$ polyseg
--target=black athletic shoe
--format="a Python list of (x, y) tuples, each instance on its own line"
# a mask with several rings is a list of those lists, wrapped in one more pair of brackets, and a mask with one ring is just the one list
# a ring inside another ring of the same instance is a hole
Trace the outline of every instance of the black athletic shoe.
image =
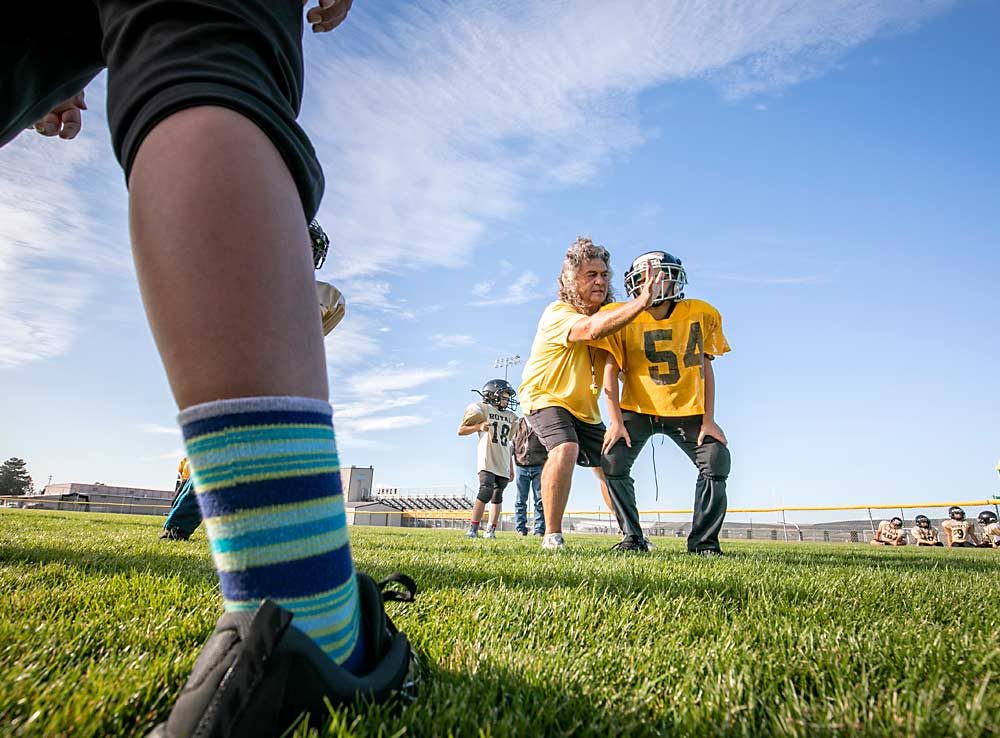
[(610, 551), (621, 552), (644, 553), (650, 550), (645, 539), (635, 536), (625, 536), (620, 542), (611, 547)]
[(689, 551), (689, 553), (708, 559), (724, 558), (725, 554), (721, 550), (707, 549), (701, 549), (703, 550)]
[(163, 530), (159, 537), (160, 540), (172, 540), (185, 541), (190, 539), (191, 534), (178, 527), (170, 527)]
[[(367, 574), (357, 574), (364, 637), (373, 657), (370, 672), (357, 677), (333, 662), (305, 633), (290, 626), (294, 615), (266, 599), (255, 612), (224, 613), (199, 655), (188, 681), (178, 697), (167, 721), (157, 726), (147, 738), (272, 738), (282, 734), (305, 713), (320, 721), (329, 715), (325, 700), (337, 707), (368, 700), (381, 703), (396, 698), (407, 700), (414, 698), (419, 665), (404, 634), (400, 633), (384, 612), (383, 600), (413, 601), (417, 586), (408, 576), (396, 574), (377, 584)], [(403, 586), (403, 590), (388, 588), (393, 583)]]

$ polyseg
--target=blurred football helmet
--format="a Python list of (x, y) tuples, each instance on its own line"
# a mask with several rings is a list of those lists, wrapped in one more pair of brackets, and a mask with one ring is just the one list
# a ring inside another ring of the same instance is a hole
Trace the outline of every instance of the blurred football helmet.
[(961, 521), (966, 519), (966, 514), (964, 510), (959, 506), (951, 506), (948, 510), (948, 514), (950, 518)]
[(898, 516), (896, 517), (892, 517), (889, 522), (895, 528), (901, 528), (903, 525), (903, 520)]
[(483, 398), (488, 403), (501, 410), (509, 410), (513, 411), (517, 409), (519, 402), (516, 397), (516, 391), (510, 383), (503, 379), (493, 379), (484, 384), (482, 391), (477, 391)]
[(998, 522), (998, 516), (993, 511), (987, 510), (983, 510), (977, 517), (978, 521), (981, 525), (985, 526)]
[(309, 223), (308, 228), (311, 244), (315, 269), (319, 270), (325, 261), (330, 243), (329, 238), (316, 219)]
[(637, 257), (626, 272), (624, 279), (626, 292), (633, 300), (640, 293), (646, 278), (647, 265), (651, 265), (654, 270), (661, 269), (665, 272), (658, 295), (654, 295), (652, 305), (657, 305), (672, 300), (679, 300), (684, 298), (683, 290), (687, 282), (686, 273), (682, 265), (681, 260), (664, 251), (649, 251)]
[(924, 515), (918, 515), (915, 517), (915, 521), (918, 527), (925, 528), (929, 528), (931, 524), (929, 518)]

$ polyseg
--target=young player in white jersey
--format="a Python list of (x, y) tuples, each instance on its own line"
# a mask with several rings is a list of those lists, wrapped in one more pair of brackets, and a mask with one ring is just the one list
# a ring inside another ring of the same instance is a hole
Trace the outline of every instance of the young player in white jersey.
[(943, 543), (939, 539), (938, 533), (936, 529), (932, 527), (930, 519), (924, 515), (917, 515), (915, 519), (915, 525), (911, 530), (911, 535), (914, 541), (917, 546), (931, 546), (942, 547)]
[(903, 520), (898, 517), (894, 517), (889, 520), (881, 521), (873, 538), (870, 543), (874, 546), (902, 546), (907, 544), (906, 533), (903, 527)]
[(495, 379), (486, 383), (481, 391), (473, 390), (481, 394), (482, 400), (468, 405), (457, 433), (462, 436), (478, 433), (477, 466), (479, 481), (479, 492), (473, 504), (469, 528), (466, 535), (471, 538), (477, 538), (486, 504), (491, 503), (489, 525), (484, 534), (485, 538), (496, 539), (495, 533), (501, 511), (503, 491), (513, 477), (513, 431), (518, 418), (513, 411), (517, 406), (515, 389), (505, 380)]
[(949, 507), (949, 518), (941, 523), (945, 534), (945, 543), (947, 547), (978, 547), (978, 542), (975, 533), (975, 526), (971, 521), (967, 520), (965, 510), (958, 506)]
[(990, 510), (983, 510), (977, 517), (978, 522), (983, 528), (983, 536), (979, 547), (1000, 548), (1000, 525), (997, 514)]

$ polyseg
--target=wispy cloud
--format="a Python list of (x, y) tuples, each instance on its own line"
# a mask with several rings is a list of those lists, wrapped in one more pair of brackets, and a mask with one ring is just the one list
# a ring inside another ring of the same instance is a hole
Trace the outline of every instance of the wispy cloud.
[(453, 335), (435, 334), (430, 336), (429, 340), (436, 346), (442, 348), (452, 348), (470, 345), (476, 340), (471, 336), (459, 334)]
[(829, 70), (847, 51), (879, 35), (910, 29), (929, 16), (954, 4), (954, 0), (780, 0), (693, 4), (682, 0), (635, 0), (626, 4), (579, 0), (570, 5), (539, 0), (519, 4), (517, 14), (483, 1), (426, 0), (418, 5), (408, 4), (387, 19), (385, 9), (356, 8), (337, 45), (310, 45), (312, 87), (338, 93), (311, 100), (305, 120), (330, 171), (326, 217), (343, 245), (343, 267), (348, 273), (394, 271), (404, 264), (463, 265), (492, 220), (510, 218), (534, 191), (586, 182), (613, 156), (631, 150), (645, 140), (636, 102), (641, 91), (673, 81), (705, 79), (730, 99), (779, 90)]
[(431, 382), (452, 376), (458, 372), (456, 368), (392, 368), (388, 369), (376, 369), (354, 377), (348, 382), (352, 391), (361, 395), (377, 395), (389, 392), (411, 389)]
[(338, 429), (345, 429), (349, 433), (359, 433), (395, 430), (427, 424), (431, 422), (428, 417), (415, 415), (398, 415), (396, 416), (386, 416), (374, 418), (354, 419), (343, 420), (338, 423)]
[(367, 399), (351, 402), (344, 402), (336, 407), (336, 417), (338, 421), (344, 419), (355, 419), (372, 415), (390, 410), (419, 404), (427, 400), (427, 395), (400, 395), (392, 397), (380, 396), (373, 399)]
[(522, 304), (540, 298), (541, 294), (537, 289), (539, 278), (533, 271), (525, 271), (514, 282), (509, 285), (502, 283), (485, 282), (474, 285), (473, 294), (481, 299), (471, 301), (470, 305), (480, 307), (486, 306), (509, 305)]

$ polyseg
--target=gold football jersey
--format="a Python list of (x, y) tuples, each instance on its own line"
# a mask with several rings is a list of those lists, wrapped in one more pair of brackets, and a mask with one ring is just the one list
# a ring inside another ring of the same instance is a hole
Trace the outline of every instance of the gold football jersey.
[(913, 527), (911, 530), (911, 534), (916, 542), (932, 543), (938, 541), (938, 533), (936, 529), (932, 527), (927, 528), (923, 528), (918, 525)]
[[(703, 414), (705, 393), (703, 355), (719, 356), (731, 350), (722, 331), (721, 315), (713, 306), (701, 300), (680, 300), (668, 318), (657, 320), (647, 311), (643, 311), (632, 323), (596, 344), (610, 353), (623, 371), (624, 378), (620, 404), (623, 409), (656, 416), (676, 417)], [(612, 303), (601, 310), (618, 308), (622, 303)]]
[(951, 519), (947, 519), (942, 522), (942, 527), (951, 532), (951, 539), (953, 543), (961, 543), (969, 540), (969, 534), (973, 529), (973, 525), (971, 521), (967, 520), (958, 521)]
[(471, 425), (484, 422), (490, 424), (487, 432), (478, 431), (479, 442), (477, 449), (477, 471), (489, 471), (496, 475), (510, 479), (511, 473), (511, 461), (514, 445), (513, 441), (514, 429), (517, 419), (516, 414), (509, 410), (500, 410), (486, 402), (475, 402), (467, 407), (463, 416), (462, 425)]
[(191, 474), (190, 466), (188, 458), (184, 457), (180, 462), (178, 468), (178, 475), (181, 479), (185, 481), (189, 479)]
[(341, 291), (331, 284), (316, 280), (316, 287), (320, 308), (324, 335), (328, 335), (342, 320), (346, 313), (346, 304)]

